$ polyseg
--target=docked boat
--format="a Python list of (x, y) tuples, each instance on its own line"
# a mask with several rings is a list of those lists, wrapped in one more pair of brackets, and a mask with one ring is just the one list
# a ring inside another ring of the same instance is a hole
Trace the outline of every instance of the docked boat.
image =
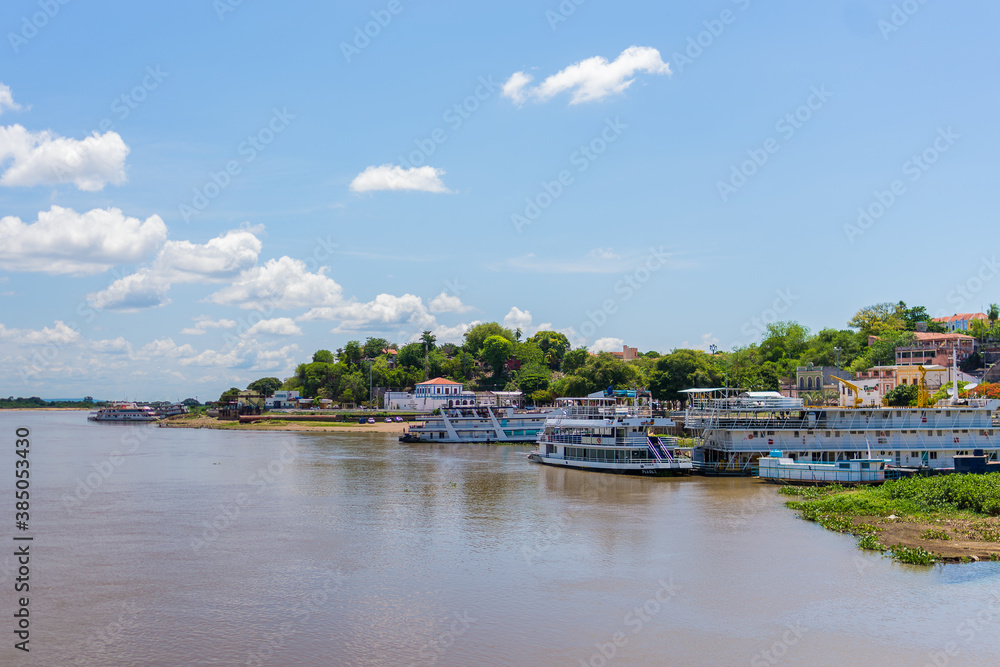
[(879, 459), (855, 459), (826, 463), (801, 462), (785, 457), (781, 451), (773, 451), (768, 456), (759, 458), (759, 477), (768, 481), (793, 484), (829, 484), (836, 483), (845, 485), (866, 484), (876, 484), (884, 482), (886, 461)]
[(442, 409), (439, 414), (428, 417), (421, 425), (413, 425), (399, 440), (403, 442), (486, 443), (503, 443), (534, 442), (545, 425), (546, 413), (528, 412), (519, 411), (512, 407), (478, 406), (468, 406)]
[(691, 460), (678, 448), (677, 439), (653, 434), (675, 425), (673, 421), (665, 417), (653, 417), (649, 393), (627, 390), (595, 393), (583, 398), (557, 398), (557, 411), (546, 420), (544, 430), (538, 439), (538, 449), (527, 456), (533, 462), (567, 468), (632, 475), (663, 476), (689, 473), (692, 467)]
[(155, 422), (161, 417), (152, 407), (129, 402), (119, 402), (92, 412), (88, 416), (88, 420), (102, 422)]
[(953, 468), (956, 456), (968, 455), (979, 448), (992, 462), (998, 459), (1000, 448), (993, 425), (992, 414), (1000, 405), (997, 399), (967, 399), (921, 408), (877, 406), (845, 407), (806, 407), (802, 399), (786, 397), (776, 392), (742, 392), (733, 397), (731, 389), (689, 389), (684, 425), (700, 441), (691, 454), (695, 470), (708, 474), (756, 475), (760, 459), (776, 449), (798, 463), (831, 463), (868, 459), (887, 460), (887, 467), (931, 470)]

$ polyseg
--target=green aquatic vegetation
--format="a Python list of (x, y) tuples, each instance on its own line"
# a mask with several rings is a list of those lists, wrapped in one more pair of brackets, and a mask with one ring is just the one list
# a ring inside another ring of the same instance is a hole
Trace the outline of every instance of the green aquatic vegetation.
[(876, 534), (872, 533), (863, 533), (858, 541), (858, 547), (862, 549), (882, 552), (886, 551), (886, 547), (880, 543)]
[(946, 531), (942, 529), (931, 528), (922, 532), (920, 536), (923, 539), (949, 540), (950, 538)]
[(931, 565), (938, 561), (938, 556), (919, 547), (907, 547), (901, 544), (897, 544), (887, 549), (894, 559), (904, 563), (919, 565)]

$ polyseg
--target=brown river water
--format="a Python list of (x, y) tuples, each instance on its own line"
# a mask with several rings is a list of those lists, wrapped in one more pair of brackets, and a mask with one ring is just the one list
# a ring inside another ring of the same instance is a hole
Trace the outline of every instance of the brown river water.
[[(678, 478), (646, 479), (549, 468), (526, 461), (527, 447), (403, 444), (388, 434), (249, 433), (87, 423), (84, 412), (0, 412), (0, 431), (5, 448), (0, 497), (6, 499), (0, 561), (0, 665), (568, 665), (1000, 665), (1000, 562), (918, 568), (856, 550), (854, 540), (798, 519), (772, 487), (749, 479)], [(30, 428), (30, 530), (17, 531), (14, 520), (15, 429)], [(18, 567), (13, 537), (30, 535), (30, 592), (14, 593)], [(29, 653), (14, 649), (21, 596), (29, 597)]]

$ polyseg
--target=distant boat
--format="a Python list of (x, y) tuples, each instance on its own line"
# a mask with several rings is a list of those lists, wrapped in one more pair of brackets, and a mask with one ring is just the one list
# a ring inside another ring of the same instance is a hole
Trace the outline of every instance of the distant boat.
[(110, 406), (102, 408), (88, 415), (88, 420), (102, 422), (156, 422), (160, 417), (152, 407), (128, 402), (118, 402)]

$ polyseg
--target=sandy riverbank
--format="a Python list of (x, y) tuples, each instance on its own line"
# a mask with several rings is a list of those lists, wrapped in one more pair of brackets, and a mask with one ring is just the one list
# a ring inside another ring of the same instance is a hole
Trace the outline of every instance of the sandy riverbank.
[(421, 424), (419, 422), (387, 423), (383, 421), (377, 421), (373, 424), (359, 424), (355, 422), (299, 422), (283, 420), (263, 420), (248, 424), (242, 424), (235, 421), (222, 421), (202, 415), (182, 415), (159, 421), (160, 427), (177, 428), (207, 428), (225, 430), (317, 432), (370, 432), (402, 434), (412, 426)]
[[(920, 548), (940, 556), (943, 562), (953, 562), (989, 560), (1000, 560), (1000, 544), (996, 541), (1000, 536), (1000, 517), (986, 517), (975, 519), (952, 518), (931, 521), (903, 518), (870, 517), (852, 517), (855, 526), (872, 525), (880, 529), (877, 540), (884, 545), (900, 545), (910, 548)], [(981, 539), (988, 536), (992, 541)], [(934, 535), (938, 540), (927, 536)]]

